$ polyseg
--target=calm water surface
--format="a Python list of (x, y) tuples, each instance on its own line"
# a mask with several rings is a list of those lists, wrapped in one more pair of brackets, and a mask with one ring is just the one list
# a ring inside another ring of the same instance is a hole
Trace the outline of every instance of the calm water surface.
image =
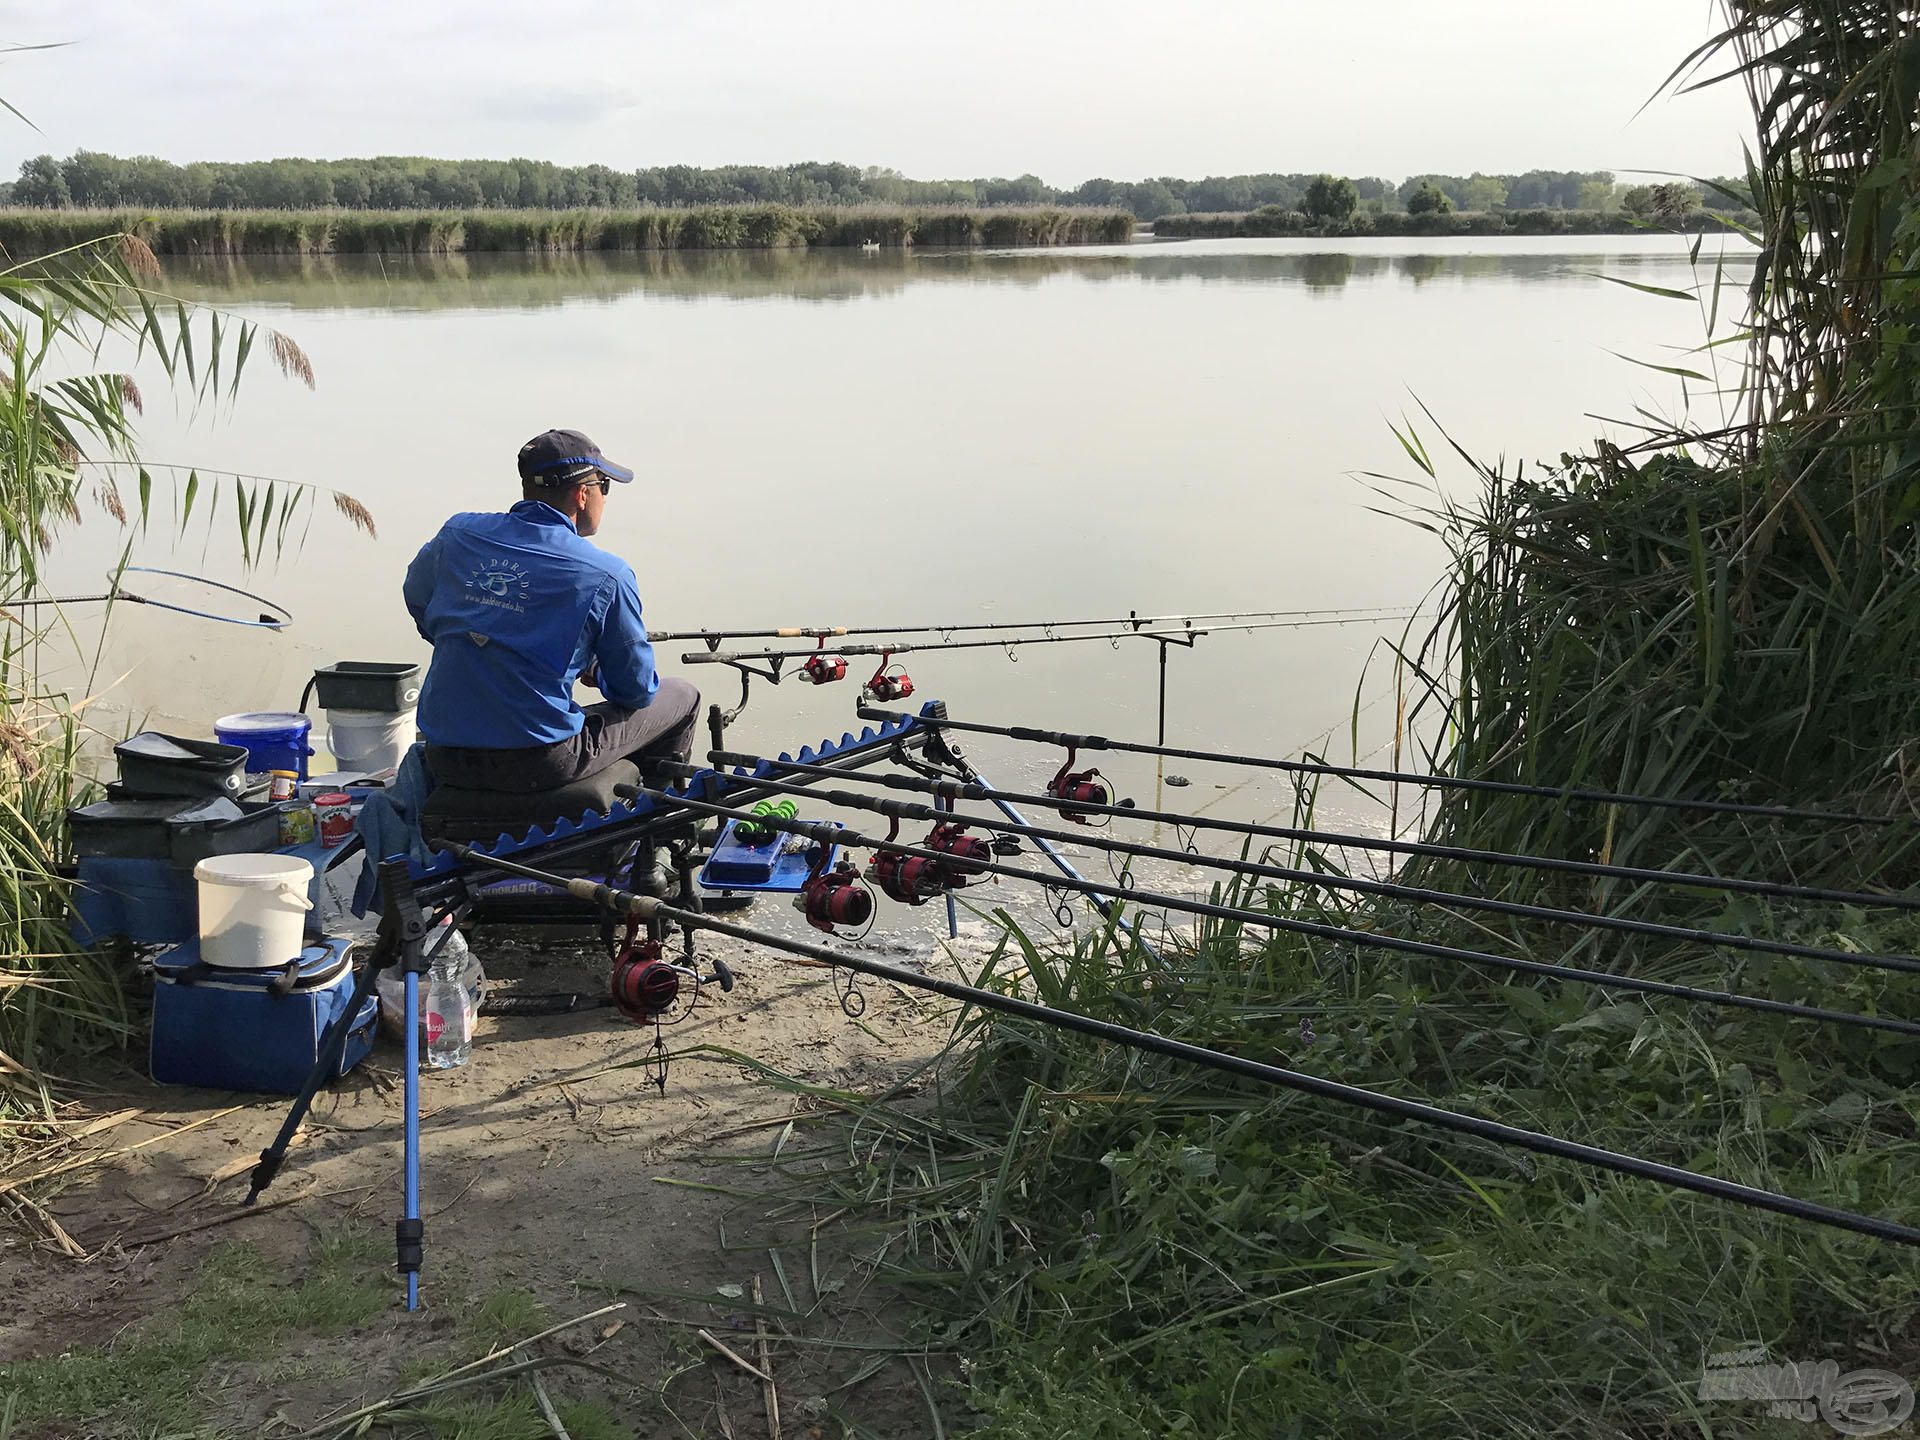
[[(726, 254), (528, 259), (269, 261), (170, 270), (180, 291), (287, 331), (313, 358), (316, 392), (278, 379), (258, 355), (237, 407), (212, 418), (150, 405), (145, 446), (151, 458), (313, 482), (352, 492), (378, 517), (376, 542), (321, 508), (300, 551), (245, 576), (228, 516), (176, 549), (155, 528), (134, 557), (248, 583), (290, 606), (298, 623), (278, 636), (122, 609), (94, 682), (100, 724), (203, 727), (225, 710), (293, 707), (312, 668), (342, 658), (396, 660), (424, 654), (398, 598), (404, 565), (449, 512), (510, 504), (520, 441), (551, 425), (583, 428), (640, 477), (614, 494), (600, 542), (632, 561), (654, 627), (915, 623), (1176, 611), (1416, 605), (1439, 580), (1444, 554), (1434, 536), (1399, 518), (1361, 472), (1415, 475), (1388, 425), (1426, 405), (1472, 454), (1532, 461), (1583, 444), (1607, 417), (1679, 405), (1672, 383), (1609, 352), (1662, 361), (1701, 338), (1697, 313), (1601, 278), (1673, 287), (1693, 281), (1681, 241), (1614, 237), (1562, 241), (1198, 242), (1028, 253)], [(1392, 666), (1379, 647), (1398, 627), (1361, 626), (1215, 635), (1171, 660), (1169, 741), (1202, 748), (1377, 754), (1392, 732)], [(947, 699), (958, 716), (1152, 738), (1155, 649), (1139, 641), (909, 657), (921, 695)], [(744, 747), (814, 742), (851, 724), (856, 687), (788, 684), (760, 693), (735, 735)], [(1196, 785), (1169, 799), (1264, 815), (1286, 802), (1285, 785), (1181, 764)], [(62, 555), (62, 581), (95, 585), (113, 537), (91, 520)], [(984, 742), (974, 752), (1006, 786), (1037, 784), (1050, 767), (1036, 751)], [(731, 700), (728, 671), (681, 666), (673, 644), (664, 664)], [(1102, 760), (1143, 801), (1154, 793), (1152, 765)], [(1364, 820), (1365, 802), (1342, 795), (1334, 806)], [(1459, 464), (1443, 471), (1463, 495), (1471, 480)]]

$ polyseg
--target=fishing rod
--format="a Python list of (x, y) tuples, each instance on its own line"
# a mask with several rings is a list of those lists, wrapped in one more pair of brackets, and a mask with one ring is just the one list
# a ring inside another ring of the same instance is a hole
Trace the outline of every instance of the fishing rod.
[[(1589, 929), (1600, 929), (1895, 972), (1920, 973), (1920, 956), (1858, 952), (1726, 933), (1706, 929), (1523, 903), (1259, 862), (1204, 855), (1189, 851), (1117, 839), (1085, 831), (1072, 832), (1025, 823), (966, 816), (920, 804), (763, 778), (755, 782), (778, 793), (811, 796), (826, 804), (862, 810), (892, 818), (940, 823), (942, 819), (959, 820), (981, 828), (1060, 843), (1080, 843), (1105, 851), (1269, 879), (1450, 908), (1479, 910)], [(690, 776), (698, 771), (694, 765), (671, 767)]]
[(456, 842), (438, 846), (461, 860), (564, 888), (577, 897), (644, 921), (670, 921), (689, 931), (703, 930), (977, 1007), (1385, 1115), (1670, 1186), (1717, 1199), (1881, 1239), (1920, 1246), (1920, 1229), (1720, 1178), (1246, 1058), (979, 987), (926, 974), (823, 945), (776, 936), (589, 881), (552, 874), (491, 856)]
[[(1171, 630), (1131, 629), (1067, 635), (1016, 636), (998, 639), (871, 644), (836, 647), (832, 653), (839, 656), (886, 656), (923, 651), (943, 651), (982, 648), (1001, 648), (1039, 644), (1058, 644), (1103, 640), (1116, 643), (1123, 638), (1139, 638), (1184, 644), (1210, 634), (1278, 628), (1305, 628), (1379, 622), (1408, 618), (1411, 610), (1363, 617), (1267, 621)], [(757, 661), (781, 662), (791, 659), (808, 659), (822, 652), (818, 649), (735, 652), (689, 652), (681, 654), (683, 664), (734, 664)]]
[(990, 789), (953, 780), (850, 772), (834, 767), (782, 759), (764, 760), (749, 754), (714, 749), (708, 756), (715, 765), (740, 765), (751, 769), (763, 764), (798, 773), (831, 775), (842, 779), (949, 798), (991, 802), (1000, 799), (1051, 807), (1067, 815), (1100, 816), (1170, 824), (1178, 827), (1300, 842), (1328, 848), (1351, 848), (1579, 875), (1788, 899), (1920, 911), (1920, 898), (1848, 891), (1770, 881), (1507, 852), (1194, 815), (1037, 794)]
[[(1287, 772), (1462, 790), (1724, 814), (1748, 815), (1762, 818), (1889, 826), (1903, 818), (1762, 804), (1647, 796), (1628, 793), (1363, 768), (1166, 746), (1015, 726), (1005, 726), (955, 720), (945, 716), (922, 716), (928, 725), (1075, 749), (1106, 750), (1279, 770)], [(863, 705), (858, 710), (861, 719), (890, 722), (899, 716)]]
[(816, 639), (874, 635), (937, 633), (943, 635), (991, 631), (1086, 628), (1092, 626), (1127, 626), (1137, 631), (1148, 626), (1245, 619), (1291, 618), (1368, 614), (1394, 608), (1382, 606), (1142, 616), (1130, 611), (1126, 616), (1076, 620), (1051, 620), (1028, 622), (973, 622), (947, 625), (794, 627), (751, 629), (710, 629), (652, 632), (650, 638), (656, 642), (699, 640), (714, 651), (724, 639)]
[[(1299, 919), (1248, 909), (1008, 866), (974, 854), (964, 860), (966, 875), (993, 875), (1040, 884), (1049, 889), (1132, 902), (1144, 908), (1170, 910), (1345, 943), (1613, 989), (1764, 1012), (1920, 1037), (1920, 1023), (1876, 1016), (1528, 960)], [(955, 867), (956, 854), (887, 838), (869, 837), (841, 826), (759, 814), (642, 786), (615, 786), (615, 794), (637, 796), (725, 819), (739, 819), (826, 845), (869, 848), (928, 865), (950, 875)]]
[(5, 601), (0, 610), (113, 602), (122, 602), (175, 612), (201, 619), (251, 628), (282, 629), (292, 623), (291, 611), (277, 602), (238, 587), (188, 573), (151, 567), (126, 566), (121, 573), (145, 574), (188, 581), (250, 600), (276, 613), (261, 613), (253, 620), (218, 614), (142, 595), (117, 587), (101, 594), (60, 597), (44, 597)]

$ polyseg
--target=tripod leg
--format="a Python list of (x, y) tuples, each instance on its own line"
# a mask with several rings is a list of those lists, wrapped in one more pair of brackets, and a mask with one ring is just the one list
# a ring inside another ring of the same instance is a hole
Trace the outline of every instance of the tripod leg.
[(377, 972), (389, 963), (390, 952), (385, 931), (358, 979), (351, 1000), (322, 1037), (316, 1061), (274, 1141), (262, 1153), (251, 1174), (250, 1189), (243, 1204), (253, 1205), (279, 1172), (293, 1138), (305, 1118), (319, 1089), (339, 1072), (339, 1063), (356, 1016), (376, 983)]

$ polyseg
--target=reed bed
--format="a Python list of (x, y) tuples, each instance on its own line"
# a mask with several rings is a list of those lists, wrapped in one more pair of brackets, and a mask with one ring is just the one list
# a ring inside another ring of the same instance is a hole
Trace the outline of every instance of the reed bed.
[(43, 255), (121, 231), (138, 235), (157, 255), (256, 255), (621, 252), (708, 249), (772, 250), (816, 246), (1044, 246), (1125, 242), (1133, 234), (1134, 220), (1123, 212), (1066, 207), (1041, 209), (844, 207), (799, 208), (771, 205), (638, 210), (320, 211), (110, 211), (0, 209), (0, 250), (15, 256)]
[(1530, 209), (1411, 214), (1398, 211), (1358, 212), (1344, 221), (1319, 221), (1299, 211), (1271, 205), (1251, 212), (1198, 213), (1160, 217), (1151, 226), (1157, 238), (1247, 238), (1296, 236), (1329, 237), (1612, 235), (1681, 229), (1696, 233), (1721, 232), (1758, 221), (1758, 215), (1699, 210), (1673, 221), (1647, 222), (1620, 211), (1538, 208)]

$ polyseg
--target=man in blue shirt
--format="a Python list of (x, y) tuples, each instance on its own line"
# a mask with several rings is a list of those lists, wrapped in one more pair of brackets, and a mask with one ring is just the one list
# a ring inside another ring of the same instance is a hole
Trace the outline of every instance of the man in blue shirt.
[[(419, 632), (433, 645), (433, 658), (419, 699), (418, 724), (427, 743), (426, 762), (436, 781), (463, 788), (537, 794), (593, 775), (623, 759), (688, 758), (700, 695), (687, 681), (657, 675), (633, 571), (626, 562), (588, 543), (599, 527), (612, 483), (633, 479), (578, 430), (551, 430), (525, 443), (517, 459), (524, 497), (504, 513), (466, 513), (452, 517), (410, 563), (402, 592)], [(604, 700), (582, 707), (572, 698), (576, 680), (597, 686)]]

